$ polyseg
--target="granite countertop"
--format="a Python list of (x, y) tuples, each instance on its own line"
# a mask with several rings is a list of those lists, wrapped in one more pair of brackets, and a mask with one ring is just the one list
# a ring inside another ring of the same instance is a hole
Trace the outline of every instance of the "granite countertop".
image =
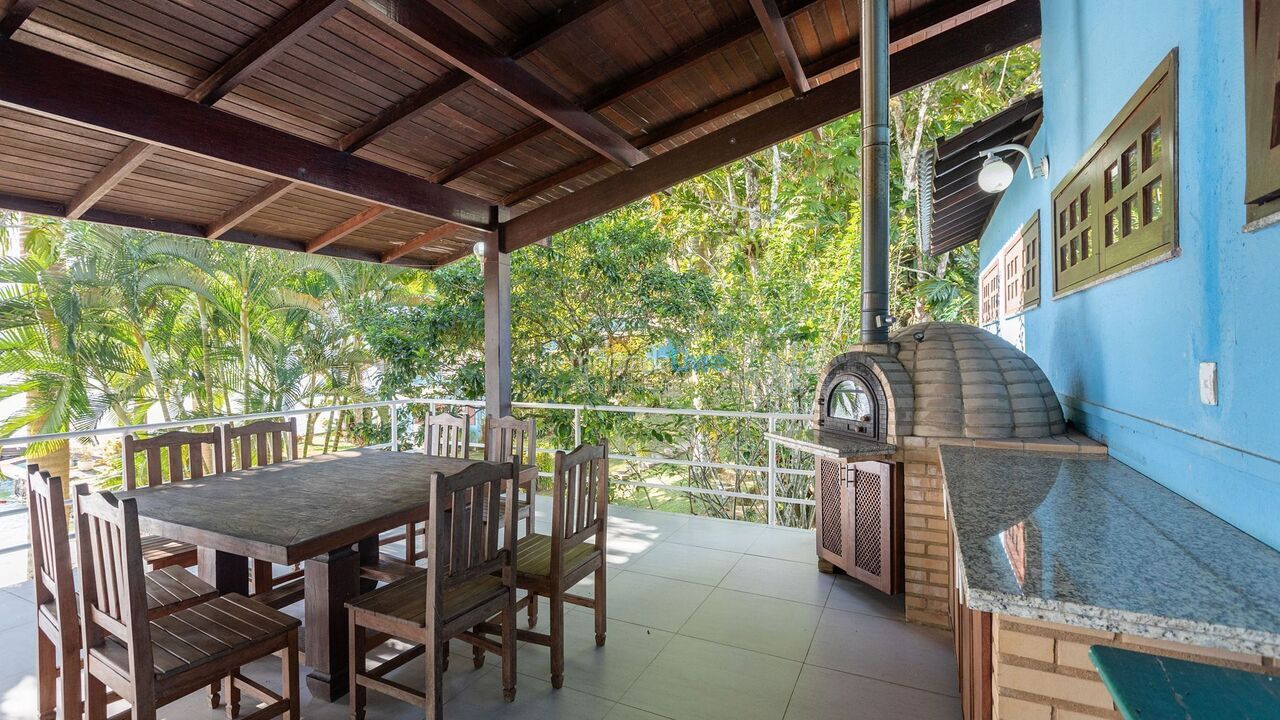
[(786, 433), (766, 432), (764, 437), (789, 447), (816, 454), (838, 457), (845, 460), (892, 455), (896, 452), (896, 446), (847, 432), (817, 429), (806, 429)]
[(940, 451), (967, 605), (975, 609), (1260, 655), (1280, 656), (1280, 553), (1111, 457), (945, 446)]

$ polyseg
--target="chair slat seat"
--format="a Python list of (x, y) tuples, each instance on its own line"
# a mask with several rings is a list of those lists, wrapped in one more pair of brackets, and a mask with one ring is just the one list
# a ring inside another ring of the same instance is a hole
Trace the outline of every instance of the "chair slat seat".
[(188, 567), (197, 563), (197, 547), (192, 544), (173, 540), (160, 536), (150, 535), (141, 537), (141, 544), (144, 562), (150, 567), (156, 569), (171, 567)]
[[(550, 536), (534, 533), (517, 540), (517, 576), (519, 584), (534, 583), (541, 579), (549, 580), (551, 575), (552, 540)], [(582, 543), (567, 551), (562, 562), (562, 575), (567, 576), (591, 562), (599, 553), (594, 544)]]
[(217, 589), (182, 567), (167, 567), (147, 573), (144, 577), (148, 613), (155, 618), (219, 596)]
[[(423, 627), (426, 619), (426, 595), (427, 575), (424, 571), (383, 586), (361, 596), (346, 605), (353, 611)], [(501, 579), (493, 576), (483, 576), (449, 589), (444, 594), (444, 613), (442, 620), (446, 624), (453, 619), (488, 601), (503, 596), (507, 590)]]
[[(233, 656), (256, 645), (280, 639), (301, 625), (298, 620), (243, 596), (230, 594), (152, 621), (150, 625), (154, 673), (157, 680), (173, 683), (180, 674), (197, 671), (208, 665)], [(90, 662), (98, 662), (126, 677), (129, 673), (127, 646), (110, 636), (103, 644), (90, 650)]]

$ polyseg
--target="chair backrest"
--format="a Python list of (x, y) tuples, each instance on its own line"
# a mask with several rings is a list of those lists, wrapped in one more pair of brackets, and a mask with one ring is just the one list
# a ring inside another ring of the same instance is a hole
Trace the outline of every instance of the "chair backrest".
[[(221, 427), (225, 455), (224, 466), (227, 470), (261, 467), (299, 458), (297, 424), (296, 417), (283, 421), (261, 420), (237, 427), (230, 422)], [(235, 464), (233, 458), (237, 454), (240, 462)], [(286, 454), (286, 444), (289, 449)]]
[(78, 485), (74, 496), (81, 578), (80, 608), (86, 649), (98, 648), (108, 642), (108, 636), (127, 647), (129, 678), (137, 697), (147, 697), (154, 675), (150, 628), (148, 618), (136, 500), (118, 498), (108, 492), (91, 492), (87, 486)]
[[(215, 474), (224, 471), (224, 460), (222, 435), (216, 429), (205, 433), (178, 431), (164, 433), (150, 438), (140, 439), (131, 434), (126, 434), (123, 443), (124, 471), (124, 485), (127, 490), (137, 489), (137, 455), (144, 454), (146, 462), (146, 485), (154, 487), (166, 482), (178, 482), (188, 479), (198, 479), (207, 474), (204, 464), (203, 450), (207, 446), (211, 447), (214, 467), (210, 471)], [(187, 449), (189, 473), (184, 467), (183, 447)], [(167, 450), (167, 462), (162, 453)]]
[(427, 416), (424, 436), (423, 453), (434, 456), (467, 459), (470, 453), (469, 414), (464, 410), (462, 417), (447, 413), (439, 413)]
[(519, 470), (519, 464), (510, 460), (505, 463), (476, 463), (455, 474), (433, 473), (428, 527), (435, 530), (428, 538), (427, 556), (426, 619), (429, 626), (442, 617), (444, 593), (452, 587), (482, 577), (501, 572), (504, 584), (512, 585), (515, 580), (515, 503), (500, 503), (501, 494), (514, 492)]
[(30, 464), (27, 469), (28, 508), (33, 565), (35, 576), (35, 596), (37, 605), (53, 602), (60, 629), (78, 636), (79, 628), (72, 571), (71, 547), (61, 479), (39, 469), (38, 465)]
[(552, 577), (558, 577), (560, 559), (569, 550), (595, 535), (598, 548), (603, 549), (607, 522), (608, 486), (608, 450), (607, 441), (599, 445), (580, 445), (571, 452), (557, 451), (555, 455), (552, 494), (552, 536), (551, 567)]
[(484, 437), (485, 445), (485, 459), (492, 462), (501, 462), (515, 456), (522, 465), (536, 465), (536, 427), (534, 419), (522, 420), (513, 416), (497, 417), (486, 416)]

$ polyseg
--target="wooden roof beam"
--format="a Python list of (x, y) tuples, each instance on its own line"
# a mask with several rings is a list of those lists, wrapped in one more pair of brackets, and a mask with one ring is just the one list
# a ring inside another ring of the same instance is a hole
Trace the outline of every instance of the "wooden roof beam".
[(450, 223), (446, 223), (421, 233), (405, 243), (382, 254), (382, 262), (387, 263), (392, 262), (416, 250), (434, 243), (461, 229), (460, 226)]
[(380, 204), (487, 231), (495, 226), (493, 205), (488, 201), (334, 149), (120, 76), (21, 43), (0, 42), (0, 104), (223, 162), (259, 173), (342, 194), (368, 204)]
[[(464, 72), (455, 70), (444, 74), (431, 83), (378, 114), (375, 118), (345, 135), (338, 143), (339, 149), (354, 152), (371, 143), (434, 106), (446, 102), (467, 87), (472, 78)], [(515, 60), (532, 53), (559, 37), (574, 25), (595, 16), (617, 4), (621, 0), (575, 0), (541, 20), (535, 29), (512, 44), (511, 52), (503, 53)], [(434, 177), (435, 182), (448, 182)]]
[[(264, 33), (236, 53), (185, 95), (188, 99), (211, 105), (244, 81), (342, 8), (343, 0), (308, 0), (267, 29)], [(74, 219), (79, 217), (154, 153), (155, 146), (140, 140), (129, 144), (124, 151), (86, 183), (67, 204), (67, 218)]]
[(7, 39), (12, 37), (39, 5), (39, 0), (14, 0), (0, 19), (0, 39)]
[(332, 244), (338, 240), (373, 222), (384, 213), (390, 209), (385, 206), (374, 205), (351, 217), (334, 227), (326, 231), (309, 242), (306, 247), (306, 252), (313, 253)]
[(810, 85), (804, 69), (775, 0), (750, 0), (755, 15), (793, 94), (798, 97), (809, 91)]
[(262, 209), (266, 207), (295, 187), (296, 183), (288, 180), (278, 179), (269, 183), (260, 190), (226, 212), (206, 227), (204, 237), (211, 239), (216, 239)]
[[(769, 97), (788, 88), (785, 77), (779, 76), (711, 106), (691, 113), (644, 134), (634, 140), (637, 147), (645, 148), (669, 140)], [(924, 12), (913, 15), (891, 25), (891, 42), (899, 42), (947, 23), (956, 16), (990, 4), (992, 0), (954, 0), (946, 5), (933, 6)], [(503, 205), (514, 206), (545, 191), (605, 165), (597, 158), (590, 158), (509, 194), (502, 198)], [(805, 67), (807, 77), (816, 77), (859, 61), (860, 45), (856, 40)]]
[(528, 72), (512, 58), (498, 53), (448, 15), (426, 2), (419, 0), (352, 0), (353, 6), (434, 55), (466, 73), (522, 108), (558, 128), (579, 142), (624, 167), (634, 167), (647, 159), (646, 154), (632, 146), (625, 137)]
[[(858, 110), (860, 73), (855, 71), (819, 86), (805, 96), (783, 102), (656, 157), (627, 173), (618, 174), (594, 184), (589, 192), (574, 193), (523, 214), (503, 224), (504, 252), (511, 252), (604, 213), (741, 158)], [(896, 94), (1040, 36), (1039, 0), (1018, 0), (892, 53), (891, 90)]]
[(189, 98), (208, 105), (212, 105), (247, 80), (256, 72), (270, 63), (338, 12), (344, 5), (344, 0), (306, 0), (236, 53), (187, 94)]
[[(594, 94), (583, 105), (590, 112), (596, 112), (677, 74), (705, 60), (711, 56), (760, 31), (760, 25), (755, 20), (748, 20), (719, 31), (678, 53), (642, 71), (632, 74)], [(432, 176), (435, 182), (448, 182), (469, 172), (480, 165), (552, 130), (552, 125), (539, 120), (515, 134), (504, 138), (461, 159)], [(823, 0), (783, 0), (788, 3), (784, 11), (786, 18), (796, 14)], [(636, 142), (636, 146), (642, 148), (651, 143)]]

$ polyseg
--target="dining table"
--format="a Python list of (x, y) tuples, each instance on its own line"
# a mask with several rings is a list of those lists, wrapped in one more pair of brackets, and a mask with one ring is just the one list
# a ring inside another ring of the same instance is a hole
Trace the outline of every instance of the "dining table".
[(373, 587), (373, 581), (361, 578), (361, 566), (378, 562), (380, 534), (413, 522), (427, 522), (433, 473), (453, 474), (481, 461), (363, 448), (321, 454), (252, 469), (234, 470), (191, 480), (119, 493), (119, 497), (136, 499), (140, 531), (198, 546), (199, 576), (222, 593), (249, 595), (249, 558), (285, 565), (302, 564), (304, 597), (303, 648), (310, 671), (306, 680), (312, 695), (332, 701), (346, 694), (348, 682), (348, 630), (346, 602)]

